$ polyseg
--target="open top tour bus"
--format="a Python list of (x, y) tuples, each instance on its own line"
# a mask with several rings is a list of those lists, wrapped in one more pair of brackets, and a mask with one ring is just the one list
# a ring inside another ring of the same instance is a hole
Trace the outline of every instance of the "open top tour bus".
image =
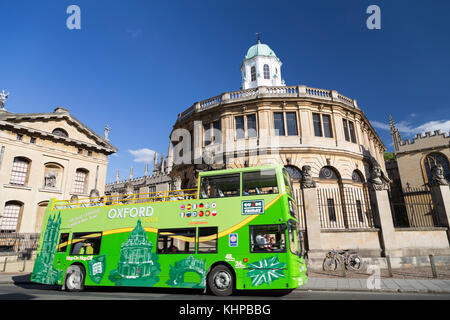
[(281, 165), (200, 172), (197, 189), (77, 199), (71, 201), (51, 200), (46, 211), (36, 259), (31, 279), (35, 283), (62, 285), (63, 290), (80, 291), (86, 286), (129, 286), (192, 288), (206, 288), (216, 295), (231, 295), (234, 289), (293, 289), (307, 282), (306, 267), (297, 230), (298, 214), (288, 173)]

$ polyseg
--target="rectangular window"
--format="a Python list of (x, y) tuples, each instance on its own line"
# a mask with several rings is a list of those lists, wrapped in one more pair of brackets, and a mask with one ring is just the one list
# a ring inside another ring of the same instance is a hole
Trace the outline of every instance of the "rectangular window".
[(356, 138), (354, 124), (352, 121), (349, 121), (349, 128), (351, 141), (352, 143), (356, 143)]
[(270, 194), (278, 194), (276, 170), (261, 170), (260, 171), (248, 172), (244, 172), (242, 177), (243, 183), (243, 196), (257, 195)]
[(72, 238), (71, 245), (70, 255), (98, 255), (100, 252), (100, 248), (102, 236), (102, 232), (92, 232), (86, 233), (74, 233)]
[(204, 134), (205, 146), (207, 146), (211, 143), (212, 139), (211, 130), (211, 125), (209, 124), (205, 125), (204, 126)]
[(85, 171), (81, 170), (77, 170), (76, 173), (74, 184), (74, 192), (77, 193), (85, 193), (85, 189), (87, 173)]
[(15, 232), (16, 232), (17, 227), (22, 208), (22, 205), (21, 205), (17, 203), (7, 203), (5, 206), (3, 214), (0, 221), (0, 232), (10, 233)]
[(218, 227), (201, 227), (199, 228), (198, 229), (198, 237), (197, 239), (198, 243), (198, 247), (197, 252), (200, 253), (217, 253), (218, 231)]
[(314, 132), (315, 136), (322, 137), (322, 128), (320, 114), (318, 114), (314, 113), (313, 116)]
[(334, 198), (328, 198), (327, 201), (328, 212), (329, 218), (330, 221), (335, 222), (336, 220), (335, 205)]
[(58, 243), (57, 252), (60, 253), (65, 253), (67, 250), (69, 238), (69, 233), (62, 233), (60, 236), (59, 245)]
[(244, 139), (245, 137), (244, 116), (239, 116), (235, 118), (236, 126), (236, 139)]
[(250, 227), (250, 252), (285, 252), (286, 250), (285, 232), (286, 228), (285, 225), (254, 225)]
[(23, 139), (23, 135), (21, 134), (17, 134), (17, 138), (16, 136), (17, 141), (22, 141)]
[(285, 136), (285, 129), (283, 117), (283, 113), (274, 113), (274, 123), (275, 135), (280, 136)]
[(222, 141), (221, 127), (221, 123), (219, 119), (218, 121), (213, 122), (213, 139), (214, 143), (221, 143)]
[(201, 199), (210, 198), (229, 197), (240, 196), (240, 174), (232, 174), (228, 175), (201, 177)]
[(21, 186), (25, 186), (28, 174), (29, 162), (24, 159), (19, 158), (15, 158), (13, 164), (11, 174), (10, 184)]
[(30, 139), (30, 143), (32, 144), (36, 144), (36, 138), (32, 137)]
[(345, 139), (346, 141), (350, 141), (350, 139), (348, 129), (348, 123), (346, 119), (343, 119), (343, 126)]
[(298, 135), (297, 124), (296, 113), (294, 112), (288, 112), (287, 111), (286, 116), (287, 136), (296, 136)]
[(256, 115), (254, 114), (252, 115), (247, 115), (247, 132), (248, 138), (253, 138), (257, 136), (257, 132)]
[(327, 137), (332, 138), (333, 134), (332, 136), (331, 120), (331, 117), (328, 115), (322, 115), (323, 124), (324, 136)]
[(177, 229), (160, 229), (158, 234), (157, 251), (158, 254), (186, 254), (195, 253), (195, 237), (196, 235), (195, 228), (181, 228)]

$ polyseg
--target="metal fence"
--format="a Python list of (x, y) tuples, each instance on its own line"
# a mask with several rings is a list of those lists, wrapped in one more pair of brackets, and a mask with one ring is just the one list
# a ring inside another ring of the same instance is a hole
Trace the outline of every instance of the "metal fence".
[(39, 241), (40, 235), (39, 233), (0, 233), (0, 253), (8, 253), (21, 252), (27, 250), (37, 250), (38, 245)]
[(304, 205), (302, 191), (301, 189), (294, 189), (294, 194), (296, 202), (297, 207), (298, 219), (298, 226), (299, 230), (306, 230), (305, 214), (304, 209)]
[(389, 195), (392, 213), (393, 213), (393, 218), (394, 226), (398, 228), (402, 227), (405, 228), (421, 228), (438, 227), (443, 226), (435, 209), (433, 203), (430, 189), (426, 186), (413, 187), (397, 190), (390, 190)]
[(374, 227), (372, 212), (366, 187), (351, 187), (335, 186), (337, 187), (317, 188), (318, 199), (318, 203), (321, 225), (321, 229), (370, 229)]

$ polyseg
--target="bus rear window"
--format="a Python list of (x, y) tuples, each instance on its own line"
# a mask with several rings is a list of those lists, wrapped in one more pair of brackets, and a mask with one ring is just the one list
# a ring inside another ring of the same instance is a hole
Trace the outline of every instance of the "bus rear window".
[(240, 196), (240, 174), (231, 174), (227, 175), (213, 176), (201, 177), (201, 188), (200, 193), (202, 199), (211, 198), (231, 197), (236, 196)]
[(243, 172), (243, 196), (257, 195), (266, 194), (278, 194), (277, 178), (275, 170), (258, 170), (260, 171), (248, 172)]
[(157, 248), (157, 254), (168, 254), (191, 253), (195, 253), (195, 246), (196, 228), (178, 228), (176, 229), (163, 229), (159, 230)]

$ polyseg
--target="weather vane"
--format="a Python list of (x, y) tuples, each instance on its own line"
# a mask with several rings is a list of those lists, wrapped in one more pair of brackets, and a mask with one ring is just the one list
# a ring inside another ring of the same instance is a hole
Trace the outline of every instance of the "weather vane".
[(261, 33), (262, 32), (258, 32), (254, 33), (257, 35), (257, 42), (260, 43), (261, 41), (260, 37)]

